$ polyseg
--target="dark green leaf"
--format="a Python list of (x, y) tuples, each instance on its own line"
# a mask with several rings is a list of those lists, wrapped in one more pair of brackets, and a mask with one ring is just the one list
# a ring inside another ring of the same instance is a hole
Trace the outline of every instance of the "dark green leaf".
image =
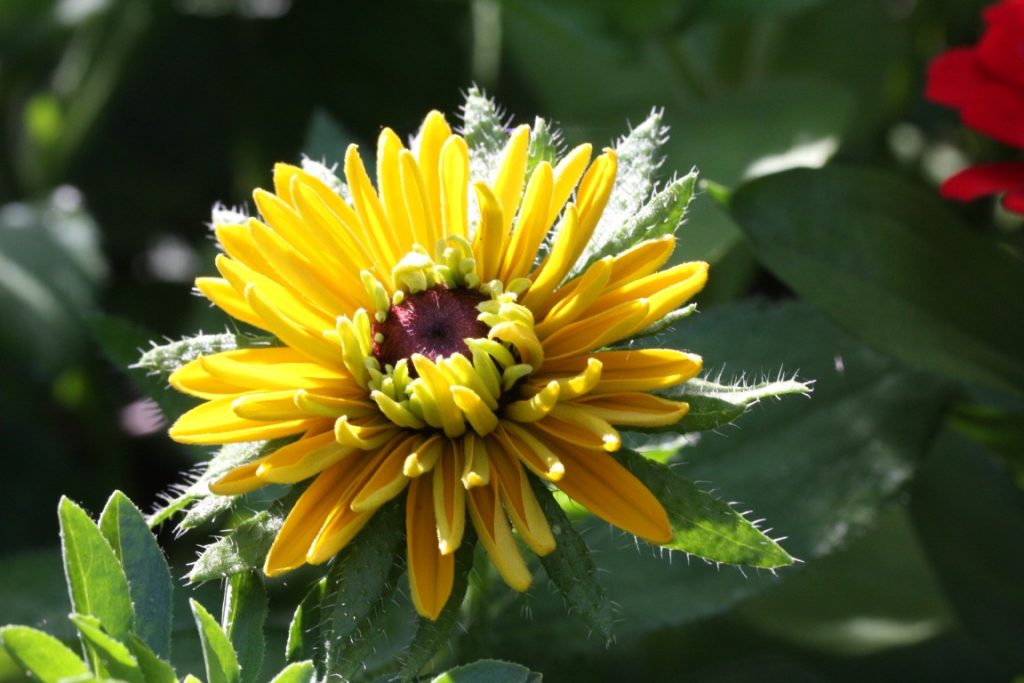
[(113, 638), (105, 632), (99, 619), (92, 616), (72, 613), (69, 617), (78, 629), (83, 639), (91, 646), (91, 650), (98, 654), (103, 666), (103, 670), (113, 678), (128, 681), (132, 683), (144, 683), (144, 679), (137, 660), (131, 650), (122, 642)]
[(57, 683), (61, 680), (89, 673), (87, 666), (76, 654), (55, 638), (41, 631), (25, 626), (7, 626), (0, 629), (0, 642), (21, 668), (30, 672), (43, 683)]
[(748, 233), (762, 262), (789, 286), (865, 340), (913, 366), (1018, 392), (1024, 385), (1024, 297), (1001, 297), (995, 310), (977, 292), (1024, 292), (1024, 270), (1011, 254), (955, 218), (932, 193), (889, 174), (861, 169), (835, 167), (815, 171), (798, 170), (758, 179), (736, 190), (732, 200), (733, 214)]
[(117, 556), (127, 578), (135, 617), (135, 632), (157, 655), (166, 659), (170, 657), (173, 585), (168, 564), (154, 536), (150, 531), (142, 514), (124, 494), (117, 491), (109, 499), (100, 518), (100, 529)]
[(223, 627), (230, 639), (238, 658), (243, 683), (253, 683), (257, 678), (262, 667), (265, 647), (263, 629), (268, 611), (268, 603), (265, 588), (261, 574), (252, 572), (241, 572), (230, 576), (224, 598)]
[(557, 544), (555, 550), (539, 559), (547, 574), (563, 597), (569, 611), (607, 642), (612, 639), (614, 616), (612, 604), (597, 576), (597, 571), (587, 545), (575, 529), (563, 510), (544, 486), (534, 477), (530, 477), (534, 492), (549, 523)]
[(954, 433), (944, 433), (936, 443), (931, 459), (923, 469), (912, 491), (911, 513), (922, 543), (949, 599), (967, 630), (1002, 662), (1014, 671), (1024, 670), (1024, 583), (1024, 546), (1019, 541), (1024, 535), (1024, 501), (1019, 490), (1013, 486), (1006, 472), (985, 448)]
[(436, 620), (432, 621), (420, 617), (418, 628), (401, 663), (398, 676), (401, 680), (408, 681), (414, 679), (427, 664), (444, 648), (449, 647), (457, 627), (459, 614), (469, 584), (469, 573), (472, 568), (476, 539), (472, 537), (468, 528), (467, 533), (455, 555), (455, 580), (450, 597)]
[(133, 633), (128, 643), (137, 661), (144, 680), (148, 683), (177, 683), (177, 677), (172, 666), (161, 658), (141, 639)]
[(298, 605), (290, 622), (285, 650), (285, 660), (291, 662), (320, 656), (320, 648), (323, 644), (323, 639), (320, 634), (326, 629), (326, 625), (321, 615), (321, 609), (326, 593), (327, 579), (324, 577), (317, 581)]
[(240, 666), (230, 640), (213, 617), (203, 607), (197, 600), (189, 600), (199, 634), (202, 647), (206, 671), (207, 683), (239, 683), (241, 679)]
[(362, 532), (345, 547), (334, 560), (327, 578), (326, 592), (320, 610), (320, 618), (325, 626), (328, 646), (327, 660), (329, 670), (332, 663), (346, 657), (345, 648), (353, 634), (394, 590), (397, 576), (396, 568), (401, 566), (400, 555), (404, 539), (404, 507), (397, 499), (380, 509)]
[[(682, 450), (672, 470), (723, 500), (743, 502), (738, 511), (752, 510), (772, 523), (771, 536), (786, 536), (786, 551), (807, 561), (830, 553), (873, 523), (879, 511), (901, 488), (929, 447), (951, 397), (947, 386), (927, 375), (914, 373), (865, 346), (807, 306), (790, 303), (772, 307), (750, 303), (711, 310), (678, 326), (679, 339), (669, 336), (658, 340), (659, 346), (685, 346), (704, 355), (706, 368), (729, 367), (731, 372), (753, 378), (778, 376), (780, 364), (816, 381), (812, 399), (762, 403), (744, 415), (742, 428), (701, 434), (696, 443)], [(609, 596), (621, 609), (615, 632), (617, 647), (626, 647), (649, 634), (714, 615), (775, 584), (779, 579), (766, 570), (747, 573), (652, 551), (619, 534), (609, 533), (607, 524), (588, 521), (581, 530), (600, 569)], [(575, 656), (598, 656), (603, 645), (565, 615), (560, 600), (540, 595), (531, 602), (532, 619), (527, 623), (511, 613), (493, 626), (491, 642), (500, 644), (493, 654), (513, 658), (535, 651), (535, 642), (559, 642), (559, 647), (541, 652), (531, 665), (543, 657), (563, 660)]]
[(316, 675), (316, 670), (312, 661), (308, 661), (296, 662), (288, 665), (271, 680), (271, 683), (313, 683)]
[(109, 634), (117, 640), (126, 640), (133, 627), (133, 613), (128, 582), (114, 552), (98, 528), (81, 508), (67, 498), (62, 498), (59, 505), (59, 513), (64, 563), (73, 609), (76, 613), (97, 617)]
[(264, 510), (227, 532), (224, 537), (205, 548), (188, 575), (188, 579), (194, 583), (221, 578), (262, 567), (266, 555), (283, 522), (283, 517)]
[(673, 539), (663, 547), (685, 552), (713, 562), (772, 569), (792, 564), (794, 559), (774, 541), (730, 506), (711, 495), (701, 491), (690, 481), (667, 466), (648, 459), (632, 451), (622, 450), (615, 454), (616, 459), (645, 484), (664, 506), (672, 526)]
[(509, 662), (494, 660), (479, 660), (468, 664), (457, 667), (439, 675), (431, 680), (431, 683), (527, 683), (530, 679), (531, 671), (521, 665)]

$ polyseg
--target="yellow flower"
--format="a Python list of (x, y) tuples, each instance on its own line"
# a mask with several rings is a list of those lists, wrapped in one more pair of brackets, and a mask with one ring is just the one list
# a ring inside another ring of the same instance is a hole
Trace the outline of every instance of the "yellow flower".
[(707, 264), (688, 263), (660, 270), (674, 250), (674, 236), (659, 237), (597, 261), (569, 280), (612, 192), (618, 160), (610, 148), (591, 162), (591, 145), (577, 146), (555, 165), (540, 161), (527, 177), (530, 128), (512, 130), (492, 183), (471, 179), (469, 148), (437, 111), (425, 118), (413, 152), (388, 128), (378, 137), (376, 190), (354, 145), (347, 150), (343, 169), (348, 191), (340, 192), (301, 168), (280, 164), (274, 170), (274, 191), (253, 193), (262, 220), (214, 226), (224, 252), (215, 261), (221, 276), (197, 278), (198, 290), (230, 315), (276, 336), (282, 346), (233, 350), (199, 358), (176, 371), (169, 380), (176, 389), (207, 400), (175, 422), (169, 434), (183, 443), (210, 444), (294, 438), (265, 457), (237, 467), (210, 487), (215, 494), (238, 495), (268, 484), (312, 481), (294, 504), (264, 563), (268, 576), (329, 560), (355, 536), (382, 504), (405, 492), (408, 567), (413, 601), (420, 615), (436, 619), (452, 591), (455, 556), (469, 519), (500, 575), (514, 589), (524, 591), (532, 580), (512, 531), (538, 556), (553, 551), (556, 542), (528, 480), (527, 469), (607, 521), (652, 543), (667, 543), (672, 533), (664, 508), (646, 488), (609, 454), (622, 444), (616, 427), (649, 427), (677, 423), (689, 407), (648, 393), (685, 382), (701, 369), (700, 357), (674, 350), (603, 350), (660, 320), (704, 287)]

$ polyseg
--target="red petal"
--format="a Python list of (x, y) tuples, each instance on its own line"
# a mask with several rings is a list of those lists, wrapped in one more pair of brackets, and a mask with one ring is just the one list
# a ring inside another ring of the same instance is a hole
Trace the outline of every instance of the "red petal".
[(1003, 196), (1002, 204), (1006, 210), (1019, 214), (1024, 215), (1024, 192), (1017, 192), (1019, 193), (1009, 192)]
[(966, 125), (1007, 144), (1024, 148), (1024, 88), (1016, 88), (1011, 84), (1005, 84), (990, 80), (976, 82), (971, 93), (971, 99), (961, 109), (961, 118)]
[(1005, 22), (993, 25), (986, 31), (978, 45), (976, 55), (982, 66), (997, 79), (1011, 86), (1024, 89), (1024, 11), (1022, 9), (1019, 23)]
[(1017, 28), (1024, 27), (1024, 0), (1006, 0), (1003, 2), (994, 4), (986, 8), (983, 13), (984, 20), (990, 26), (1001, 24), (1016, 24)]
[(1008, 191), (1012, 193), (1024, 195), (1024, 163), (1003, 162), (971, 167), (956, 174), (945, 181), (940, 188), (941, 195), (950, 199), (969, 201), (984, 196)]
[(959, 108), (970, 102), (977, 83), (985, 79), (986, 75), (980, 68), (973, 48), (955, 48), (938, 55), (929, 65), (925, 95), (929, 99), (937, 103)]

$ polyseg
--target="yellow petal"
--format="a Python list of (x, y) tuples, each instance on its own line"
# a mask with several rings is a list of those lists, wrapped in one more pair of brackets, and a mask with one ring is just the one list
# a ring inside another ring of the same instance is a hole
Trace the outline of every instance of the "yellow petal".
[(460, 480), (463, 468), (462, 450), (456, 443), (449, 441), (444, 445), (444, 451), (433, 470), (432, 477), (434, 512), (437, 528), (438, 548), (442, 555), (449, 555), (455, 552), (461, 543), (465, 526), (465, 490)]
[[(363, 396), (359, 387), (346, 372), (317, 363), (310, 362), (306, 356), (288, 347), (258, 347), (254, 348), (239, 349), (201, 357), (196, 361), (203, 372), (224, 382), (249, 389), (303, 389), (350, 397)], [(198, 374), (199, 369), (191, 371)]]
[(415, 241), (406, 210), (406, 204), (400, 172), (399, 157), (400, 152), (405, 151), (401, 141), (391, 128), (384, 128), (378, 137), (377, 158), (377, 184), (380, 194), (380, 199), (395, 237), (400, 255), (409, 251)]
[[(444, 144), (452, 134), (451, 130), (441, 113), (435, 110), (428, 113), (417, 136), (418, 144), (418, 149), (416, 153), (427, 196), (430, 201), (431, 210), (434, 224), (440, 228), (442, 220), (440, 165), (441, 154)], [(433, 242), (422, 245), (428, 247), (432, 246)]]
[(477, 181), (473, 184), (480, 213), (480, 220), (473, 239), (473, 250), (477, 263), (477, 271), (482, 281), (487, 282), (498, 277), (504, 231), (503, 210), (499, 199), (495, 197), (490, 188), (483, 181)]
[(244, 494), (263, 486), (267, 484), (257, 476), (259, 461), (237, 466), (209, 486), (211, 492), (217, 495), (231, 496)]
[(490, 485), (477, 487), (467, 490), (467, 501), (474, 527), (480, 540), (492, 562), (507, 585), (520, 592), (529, 588), (532, 578), (519, 550), (504, 511), (499, 502), (496, 479), (492, 478)]
[(452, 397), (456, 405), (477, 434), (484, 436), (493, 431), (498, 424), (498, 419), (477, 393), (466, 387), (457, 385), (451, 387)]
[(246, 388), (211, 375), (203, 367), (201, 357), (184, 365), (172, 373), (168, 379), (168, 383), (177, 390), (190, 395), (206, 399), (214, 399), (229, 395), (236, 395), (243, 392)]
[(289, 346), (304, 353), (311, 359), (331, 367), (341, 366), (341, 350), (323, 338), (322, 333), (318, 335), (313, 333), (310, 328), (304, 326), (276, 307), (257, 285), (249, 284), (245, 291), (245, 297), (250, 306), (265, 322), (267, 329), (271, 330), (279, 339)]
[[(530, 127), (524, 124), (513, 130), (503, 151), (503, 157), (494, 184), (494, 194), (497, 198), (501, 212), (504, 218), (500, 233), (503, 237), (508, 234), (522, 194), (527, 162), (527, 155), (530, 137)], [(498, 276), (496, 272), (483, 280)], [(496, 248), (500, 243), (492, 243), (492, 248)]]
[(602, 364), (600, 381), (591, 389), (590, 394), (630, 392), (628, 391), (652, 391), (680, 384), (696, 376), (702, 370), (702, 359), (698, 356), (675, 350), (659, 349), (597, 352), (589, 356), (575, 356), (546, 361), (543, 371), (530, 379), (538, 383), (570, 373), (580, 372), (594, 359)]
[(535, 554), (542, 556), (549, 553), (555, 549), (556, 544), (547, 520), (538, 503), (527, 478), (517, 458), (511, 457), (497, 448), (491, 451), (491, 460), (499, 481), (502, 501), (507, 512), (520, 536)]
[(440, 191), (442, 223), (444, 234), (466, 237), (468, 232), (467, 193), (469, 178), (469, 154), (465, 139), (453, 134), (443, 145), (440, 160)]
[(405, 487), (409, 479), (403, 472), (403, 466), (409, 452), (425, 441), (425, 437), (419, 434), (407, 435), (403, 434), (398, 436), (390, 443), (382, 448), (388, 453), (350, 504), (353, 511), (370, 511), (379, 507), (399, 494)]
[(566, 442), (548, 439), (551, 446), (557, 449), (566, 467), (565, 475), (558, 483), (558, 487), (573, 499), (604, 520), (643, 539), (656, 544), (667, 543), (672, 537), (671, 528), (666, 514), (661, 504), (639, 480), (609, 455), (603, 455), (580, 449)]
[(265, 323), (252, 310), (241, 294), (224, 278), (200, 277), (195, 280), (196, 288), (209, 300), (230, 316), (255, 327), (266, 330)]
[(576, 147), (561, 159), (554, 170), (554, 180), (550, 206), (550, 215), (555, 216), (562, 208), (572, 193), (587, 167), (592, 154), (592, 147), (588, 142)]
[(504, 422), (501, 429), (496, 432), (496, 436), (501, 443), (507, 453), (516, 457), (541, 478), (550, 481), (557, 481), (564, 475), (564, 467), (557, 455), (542, 441), (531, 433), (531, 429), (511, 422)]
[(472, 433), (467, 433), (461, 440), (461, 446), (463, 450), (464, 464), (461, 480), (463, 485), (466, 489), (487, 485), (490, 480), (490, 468), (489, 457), (483, 439), (476, 436)]
[(590, 266), (572, 289), (563, 295), (561, 289), (552, 296), (554, 304), (535, 329), (538, 337), (545, 337), (566, 325), (573, 322), (592, 306), (605, 289), (613, 269), (613, 261), (609, 256), (597, 261)]
[(232, 408), (236, 396), (227, 396), (201, 404), (182, 415), (169, 430), (171, 438), (182, 443), (199, 444), (219, 444), (279, 438), (304, 432), (323, 420), (318, 419), (298, 419), (276, 422), (264, 422), (244, 419), (237, 416)]
[(652, 427), (671, 425), (679, 421), (689, 411), (689, 405), (684, 402), (672, 401), (641, 392), (626, 392), (613, 394), (599, 394), (582, 398), (570, 405), (585, 406), (588, 412), (614, 425)]
[(432, 482), (416, 479), (410, 482), (406, 510), (406, 524), (408, 567), (412, 600), (417, 612), (425, 618), (436, 620), (449, 598), (454, 581), (454, 555), (441, 555), (438, 547), (434, 511)]
[(345, 458), (362, 451), (355, 448), (342, 446), (336, 442), (333, 431), (329, 430), (314, 436), (307, 436), (295, 442), (282, 447), (258, 461), (257, 474), (261, 480), (275, 483), (290, 484), (302, 481), (324, 470)]
[(646, 300), (628, 302), (567, 325), (549, 335), (546, 339), (542, 340), (547, 360), (582, 354), (618, 341), (627, 336), (646, 318), (649, 308)]
[(508, 238), (508, 244), (502, 253), (503, 262), (500, 277), (505, 283), (526, 276), (532, 268), (538, 249), (542, 243), (552, 221), (552, 214), (550, 210), (553, 182), (553, 174), (550, 164), (545, 161), (538, 164), (530, 178), (515, 226)]
[(376, 192), (369, 179), (356, 145), (350, 145), (347, 150), (344, 163), (344, 172), (360, 222), (372, 245), (380, 253), (389, 272), (404, 254), (392, 230)]
[(433, 206), (426, 183), (419, 166), (413, 154), (407, 150), (402, 150), (399, 155), (399, 168), (401, 185), (408, 219), (415, 242), (425, 247), (433, 246), (441, 237)]

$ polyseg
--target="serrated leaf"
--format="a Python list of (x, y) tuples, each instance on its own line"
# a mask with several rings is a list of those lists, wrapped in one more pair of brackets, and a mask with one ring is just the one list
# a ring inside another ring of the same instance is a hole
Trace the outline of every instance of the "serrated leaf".
[(135, 656), (125, 644), (113, 638), (105, 632), (99, 619), (92, 616), (72, 613), (69, 617), (78, 629), (83, 639), (90, 645), (93, 652), (97, 653), (102, 664), (104, 672), (108, 673), (111, 677), (133, 683), (145, 683), (143, 676)]
[(141, 354), (131, 367), (166, 376), (202, 355), (210, 355), (251, 345), (242, 335), (227, 332), (216, 334), (199, 334), (159, 345), (152, 342), (150, 347)]
[(77, 613), (95, 617), (101, 621), (109, 634), (117, 640), (125, 640), (132, 631), (133, 623), (133, 612), (127, 579), (113, 550), (97, 527), (83, 510), (69, 499), (63, 496), (59, 504), (59, 514), (64, 564), (73, 610)]
[(113, 549), (127, 578), (134, 615), (135, 633), (159, 656), (169, 659), (171, 644), (172, 598), (173, 586), (167, 562), (154, 536), (150, 531), (142, 514), (122, 492), (116, 491), (109, 499), (100, 517), (100, 530)]
[(761, 400), (791, 395), (810, 396), (813, 383), (799, 381), (795, 379), (748, 383), (741, 380), (734, 384), (723, 384), (705, 379), (693, 379), (666, 393), (675, 400), (686, 401), (691, 408), (679, 423), (663, 430), (682, 433), (711, 430), (732, 422)]
[(196, 583), (221, 578), (262, 567), (266, 555), (284, 520), (283, 516), (269, 511), (262, 511), (227, 532), (225, 536), (204, 549), (188, 574), (189, 582)]
[(794, 564), (793, 558), (774, 541), (726, 503), (700, 490), (690, 481), (667, 466), (647, 459), (633, 451), (621, 450), (613, 456), (645, 485), (664, 506), (672, 526), (673, 539), (662, 547), (685, 552), (714, 562), (770, 569)]
[(413, 680), (428, 663), (443, 649), (449, 645), (458, 624), (458, 617), (469, 584), (469, 573), (472, 568), (476, 539), (468, 527), (461, 545), (455, 554), (454, 582), (449, 599), (436, 620), (432, 621), (420, 617), (416, 632), (401, 662), (397, 676), (400, 680), (407, 681)]
[(327, 625), (321, 615), (324, 600), (327, 588), (327, 580), (325, 576), (314, 584), (297, 606), (289, 625), (284, 658), (289, 662), (295, 662), (301, 659), (321, 659), (320, 648), (325, 644), (321, 633), (326, 630)]
[[(579, 262), (585, 264), (610, 253), (615, 253), (641, 240), (633, 238), (644, 232), (657, 230), (655, 226), (670, 222), (671, 215), (676, 215), (677, 195), (684, 196), (677, 218), (668, 227), (668, 232), (675, 231), (692, 194), (696, 174), (691, 174), (670, 184), (661, 194), (662, 198), (655, 204), (652, 198), (658, 171), (664, 160), (661, 149), (667, 138), (667, 129), (664, 125), (661, 111), (654, 109), (644, 121), (618, 140), (615, 146), (618, 164), (614, 185), (607, 204)], [(583, 268), (574, 268), (573, 273), (579, 272)], [(643, 214), (643, 223), (636, 222)]]
[(57, 683), (65, 679), (90, 674), (86, 663), (60, 641), (46, 633), (27, 626), (7, 626), (0, 629), (0, 643), (23, 670), (30, 672), (43, 683)]
[(128, 644), (138, 663), (141, 672), (146, 683), (177, 683), (177, 677), (173, 668), (169, 663), (157, 655), (140, 637), (131, 634)]
[(537, 165), (542, 162), (546, 162), (554, 166), (557, 158), (561, 141), (561, 133), (546, 120), (540, 117), (536, 117), (533, 124), (527, 153), (527, 160), (526, 177), (530, 178)]
[(611, 603), (602, 584), (598, 579), (596, 567), (585, 542), (575, 529), (562, 508), (547, 489), (532, 475), (530, 481), (537, 499), (556, 539), (556, 549), (539, 559), (550, 579), (564, 598), (568, 609), (607, 643), (613, 638), (614, 615)]
[(207, 679), (207, 683), (239, 683), (241, 679), (241, 673), (236, 654), (228, 637), (217, 622), (203, 607), (199, 602), (193, 599), (190, 603), (199, 634), (202, 647)]
[(296, 662), (288, 665), (271, 680), (271, 683), (313, 683), (316, 675), (316, 670), (312, 661), (307, 660), (300, 662)]
[(242, 683), (253, 683), (257, 679), (263, 663), (265, 646), (263, 630), (268, 611), (268, 601), (262, 576), (254, 572), (242, 572), (230, 576), (224, 598), (224, 610), (222, 620), (222, 626), (228, 635), (236, 653), (241, 670)]
[[(487, 660), (479, 660), (450, 670), (431, 679), (431, 683), (527, 683), (531, 678), (531, 673), (529, 669), (516, 663), (489, 659)], [(539, 677), (532, 680), (540, 680)]]
[(582, 272), (586, 266), (603, 257), (618, 254), (643, 241), (674, 233), (683, 222), (694, 193), (697, 177), (697, 171), (692, 171), (685, 176), (675, 179), (655, 194), (649, 200), (638, 206), (634, 212), (623, 216), (620, 223), (609, 225), (600, 241), (593, 238), (583, 258), (573, 272)]
[(238, 496), (226, 496), (214, 494), (210, 494), (203, 497), (197, 498), (187, 509), (184, 515), (177, 525), (177, 529), (181, 531), (190, 530), (213, 521), (222, 514), (230, 510), (238, 500)]
[(731, 200), (732, 213), (750, 237), (759, 259), (787, 285), (869, 343), (913, 366), (962, 379), (983, 383), (1019, 394), (1024, 386), (1024, 297), (1001, 296), (995, 309), (978, 292), (1024, 292), (1024, 270), (1011, 252), (957, 219), (934, 194), (896, 176), (874, 170), (830, 167), (818, 170), (796, 170), (755, 180), (737, 189)]
[(328, 671), (332, 669), (332, 663), (346, 657), (345, 647), (354, 633), (380, 604), (394, 590), (397, 576), (396, 568), (401, 566), (401, 550), (404, 539), (404, 518), (402, 502), (396, 499), (378, 511), (364, 529), (336, 557), (327, 578), (325, 593), (320, 610), (320, 619), (324, 622), (328, 646), (326, 658)]
[(470, 86), (462, 110), (462, 134), (470, 150), (475, 154), (495, 156), (501, 153), (509, 137), (505, 122), (506, 117), (502, 113), (493, 99), (488, 97), (478, 86)]

